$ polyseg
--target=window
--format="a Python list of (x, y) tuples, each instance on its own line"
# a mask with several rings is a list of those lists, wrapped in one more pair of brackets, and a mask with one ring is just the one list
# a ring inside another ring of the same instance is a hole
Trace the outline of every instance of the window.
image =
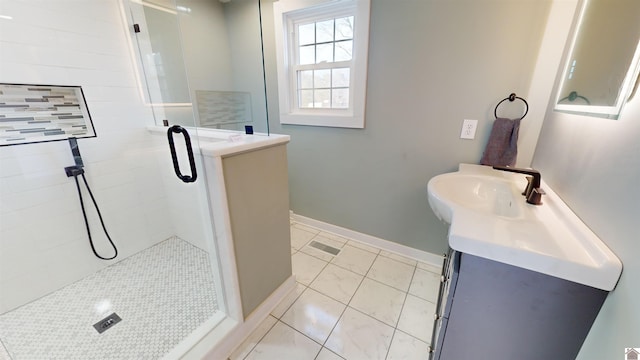
[(349, 91), (353, 49), (353, 24), (354, 16), (338, 17), (315, 22), (294, 24), (296, 55), (296, 60), (292, 66), (292, 73), (296, 80), (295, 85), (295, 98), (298, 109), (310, 109), (314, 108), (333, 109), (348, 109), (350, 104)]
[(314, 5), (309, 7), (310, 0), (282, 0), (274, 3), (280, 109), (280, 123), (291, 124), (359, 128), (364, 128), (364, 108), (366, 83), (369, 12), (370, 4), (368, 0), (328, 1), (313, 1)]

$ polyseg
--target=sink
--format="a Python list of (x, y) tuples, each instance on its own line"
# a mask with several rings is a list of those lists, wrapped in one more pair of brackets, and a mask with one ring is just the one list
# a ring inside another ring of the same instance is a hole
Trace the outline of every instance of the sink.
[(514, 188), (514, 182), (495, 177), (478, 174), (456, 173), (443, 174), (434, 178), (428, 184), (429, 201), (435, 214), (447, 223), (451, 223), (451, 210), (453, 204), (472, 210), (497, 216), (513, 218), (520, 216), (524, 205), (521, 201), (523, 198), (518, 189)]
[(428, 198), (430, 206), (437, 217), (450, 225), (448, 238), (449, 246), (455, 250), (516, 266), (608, 291), (614, 288), (622, 272), (622, 264), (615, 255), (578, 217), (543, 180), (541, 186), (546, 192), (541, 206), (527, 204), (525, 197), (521, 194), (527, 183), (525, 176), (492, 169), (488, 166), (465, 164), (460, 164), (458, 171), (435, 176), (428, 182)]

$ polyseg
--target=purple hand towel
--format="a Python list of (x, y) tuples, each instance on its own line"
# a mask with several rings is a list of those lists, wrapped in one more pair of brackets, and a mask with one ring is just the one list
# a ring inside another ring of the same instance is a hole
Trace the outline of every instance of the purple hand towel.
[(521, 119), (496, 118), (493, 124), (492, 130), (482, 158), (480, 164), (484, 165), (499, 166), (515, 166), (517, 155), (517, 144), (519, 128)]

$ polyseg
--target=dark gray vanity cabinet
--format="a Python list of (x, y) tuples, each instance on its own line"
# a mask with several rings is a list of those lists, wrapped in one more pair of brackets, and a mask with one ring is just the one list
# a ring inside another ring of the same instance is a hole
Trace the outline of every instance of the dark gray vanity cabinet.
[(436, 309), (436, 318), (432, 340), (430, 360), (488, 359), (497, 360), (538, 360), (543, 359), (574, 360), (606, 297), (609, 292), (555, 277), (456, 251), (450, 250), (445, 259), (439, 297)]

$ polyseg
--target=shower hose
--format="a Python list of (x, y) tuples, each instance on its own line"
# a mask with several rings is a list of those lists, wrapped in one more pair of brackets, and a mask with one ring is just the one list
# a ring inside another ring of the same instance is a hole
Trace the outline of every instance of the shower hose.
[[(105, 225), (100, 211), (96, 201), (91, 191), (84, 174), (82, 170), (73, 174), (75, 181), (80, 201), (82, 211), (90, 245), (95, 256), (103, 260), (111, 260), (116, 258), (118, 254), (117, 248), (112, 240), (109, 235)], [(104, 257), (98, 254), (94, 245), (88, 220), (81, 191), (80, 186), (78, 179), (78, 175), (81, 175), (84, 183), (89, 194), (92, 200), (99, 218), (101, 224), (105, 234), (109, 242), (114, 250), (114, 255), (111, 257)]]

